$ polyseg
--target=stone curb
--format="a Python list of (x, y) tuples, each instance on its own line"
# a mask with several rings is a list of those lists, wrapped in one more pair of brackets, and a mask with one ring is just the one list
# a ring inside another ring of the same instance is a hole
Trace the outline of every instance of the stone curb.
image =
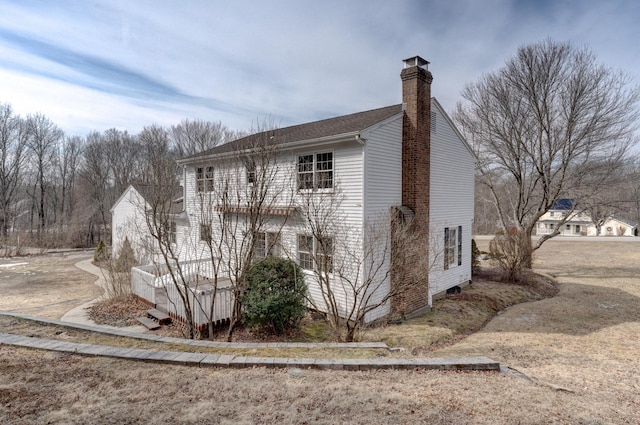
[(336, 370), (363, 370), (386, 369), (464, 371), (500, 371), (499, 363), (487, 357), (435, 358), (384, 358), (362, 359), (318, 359), (263, 357), (253, 357), (226, 355), (141, 349), (136, 349), (68, 342), (39, 338), (0, 333), (0, 345), (7, 345), (90, 356), (95, 356), (160, 363), (204, 367), (249, 368), (257, 367), (276, 368), (290, 368)]
[(0, 311), (1, 315), (32, 321), (45, 324), (61, 326), (66, 328), (77, 329), (100, 333), (115, 336), (169, 343), (177, 343), (185, 345), (193, 346), (217, 348), (233, 348), (242, 349), (265, 348), (338, 348), (371, 349), (389, 349), (386, 343), (380, 342), (329, 343), (285, 343), (281, 342), (267, 343), (247, 343), (194, 340), (148, 334), (133, 333), (128, 331), (118, 330), (51, 319), (41, 318), (17, 313)]

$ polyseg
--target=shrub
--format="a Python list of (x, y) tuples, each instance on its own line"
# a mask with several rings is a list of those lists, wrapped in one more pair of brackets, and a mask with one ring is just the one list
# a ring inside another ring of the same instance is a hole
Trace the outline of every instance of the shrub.
[(94, 255), (94, 261), (97, 262), (103, 261), (109, 258), (107, 251), (107, 248), (103, 240), (100, 240), (98, 245), (95, 250)]
[(243, 298), (243, 323), (250, 327), (259, 327), (267, 329), (279, 334), (297, 326), (306, 313), (305, 301), (307, 288), (304, 282), (304, 276), (300, 268), (291, 260), (279, 258), (267, 258), (251, 267), (247, 276), (247, 289)]
[(125, 237), (120, 250), (120, 253), (115, 265), (117, 272), (130, 272), (130, 269), (138, 264), (135, 254), (127, 237)]
[(520, 282), (520, 280), (523, 270), (531, 267), (531, 258), (532, 254), (531, 239), (527, 236), (526, 232), (520, 231), (511, 231), (501, 235), (497, 235), (490, 243), (490, 255), (495, 261), (501, 273), (501, 280), (508, 282)]
[(480, 264), (479, 260), (480, 252), (475, 241), (475, 239), (472, 239), (471, 249), (472, 248), (471, 258), (472, 276), (477, 274), (479, 270)]

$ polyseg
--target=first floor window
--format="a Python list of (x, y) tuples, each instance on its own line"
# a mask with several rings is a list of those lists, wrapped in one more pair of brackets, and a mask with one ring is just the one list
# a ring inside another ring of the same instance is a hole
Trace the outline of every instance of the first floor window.
[(457, 255), (458, 259), (458, 266), (461, 266), (462, 264), (462, 226), (458, 226), (458, 243), (457, 247), (458, 251)]
[(314, 270), (313, 251), (313, 237), (306, 235), (298, 235), (298, 260), (300, 267), (306, 270)]
[(576, 225), (575, 228), (575, 232), (576, 234), (580, 234), (581, 232), (581, 227), (580, 225)]
[(333, 238), (326, 238), (319, 239), (314, 239), (318, 267), (322, 272), (333, 273)]
[(256, 234), (255, 254), (257, 258), (276, 257), (281, 256), (282, 248), (280, 233), (272, 232), (260, 232)]
[(321, 272), (333, 273), (333, 238), (326, 237), (321, 239), (318, 239), (308, 235), (298, 235), (298, 260), (300, 267), (306, 270), (317, 270)]
[(456, 228), (444, 228), (444, 268), (445, 270), (449, 269), (450, 265), (455, 264), (455, 260), (456, 240), (457, 242), (456, 233)]
[(202, 241), (209, 242), (212, 240), (212, 236), (211, 225), (207, 224), (201, 224), (200, 227), (200, 240)]
[(176, 222), (172, 221), (167, 223), (166, 222), (164, 229), (164, 240), (168, 243), (176, 243), (177, 229), (177, 227)]
[(213, 191), (213, 166), (208, 166), (206, 167), (196, 167), (196, 180), (197, 192), (209, 192)]

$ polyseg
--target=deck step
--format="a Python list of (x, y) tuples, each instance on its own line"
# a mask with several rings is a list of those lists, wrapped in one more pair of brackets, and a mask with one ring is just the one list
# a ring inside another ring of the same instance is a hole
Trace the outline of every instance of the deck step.
[(147, 317), (137, 317), (136, 320), (141, 323), (150, 330), (155, 330), (160, 328), (161, 327), (158, 323), (151, 319)]
[(171, 323), (171, 317), (167, 314), (162, 312), (157, 309), (150, 309), (148, 310), (147, 311), (147, 315), (152, 318), (156, 320), (157, 320), (158, 324), (162, 325)]

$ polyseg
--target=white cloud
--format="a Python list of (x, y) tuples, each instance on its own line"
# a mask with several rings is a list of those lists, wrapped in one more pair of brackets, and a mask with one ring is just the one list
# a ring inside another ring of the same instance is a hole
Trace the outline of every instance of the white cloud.
[(34, 5), (18, 2), (5, 3), (0, 21), (0, 37), (18, 34), (22, 44), (31, 40), (55, 47), (63, 57), (45, 56), (33, 45), (0, 43), (3, 61), (0, 65), (0, 102), (9, 102), (21, 113), (42, 112), (70, 133), (117, 127), (134, 132), (151, 123), (173, 124), (187, 117), (220, 121), (233, 128), (247, 129), (253, 121), (271, 115), (284, 125), (399, 103), (401, 59), (418, 54), (431, 61), (434, 78), (433, 92), (447, 109), (453, 108), (465, 83), (477, 80), (482, 73), (497, 69), (521, 45), (549, 37), (593, 46), (600, 59), (617, 68), (624, 68), (638, 79), (640, 65), (635, 44), (640, 35), (636, 23), (640, 11), (635, 2), (591, 2), (547, 1), (536, 2), (497, 0), (463, 0), (444, 2), (401, 1), (247, 2), (189, 1), (117, 1), (88, 2), (62, 1)]

